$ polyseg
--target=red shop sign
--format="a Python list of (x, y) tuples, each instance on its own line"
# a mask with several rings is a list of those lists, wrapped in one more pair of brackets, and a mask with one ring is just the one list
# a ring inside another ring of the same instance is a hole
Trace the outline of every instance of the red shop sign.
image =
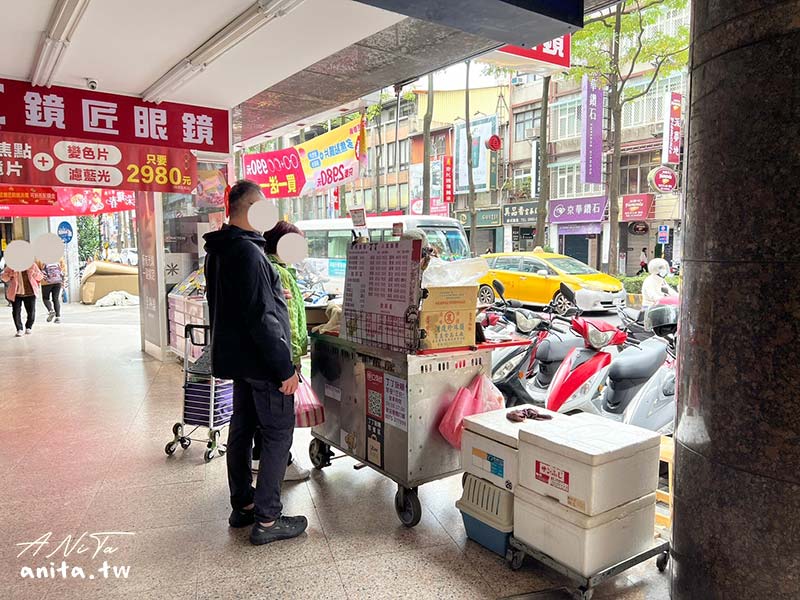
[(49, 135), (114, 143), (153, 144), (158, 146), (224, 153), (230, 153), (230, 136), (229, 111), (167, 102), (154, 104), (135, 97), (57, 86), (47, 88), (33, 87), (27, 82), (0, 78), (0, 132), (12, 132)]
[(189, 193), (195, 188), (197, 180), (197, 162), (191, 150), (116, 143), (98, 143), (65, 139), (49, 136), (18, 133), (0, 133), (0, 184), (46, 186), (70, 186), (98, 188), (121, 188), (126, 190)]
[(543, 44), (529, 48), (510, 45), (504, 46), (498, 49), (501, 52), (535, 60), (560, 67), (570, 68), (571, 64), (571, 36), (569, 34)]
[[(40, 217), (63, 216), (80, 216), (131, 210), (135, 209), (136, 196), (134, 192), (125, 190), (105, 189), (90, 189), (63, 187), (52, 188), (36, 187), (27, 188), (38, 193), (53, 194), (54, 204), (45, 204), (7, 205), (0, 202), (0, 217)], [(0, 200), (8, 189), (22, 189), (16, 186), (0, 186)]]
[(676, 172), (669, 167), (662, 166), (654, 169), (650, 172), (648, 177), (651, 187), (656, 191), (663, 193), (668, 193), (672, 192), (677, 188), (678, 182), (678, 177)]
[(454, 173), (453, 156), (449, 155), (443, 157), (443, 186), (442, 197), (444, 203), (454, 203)]
[(682, 103), (683, 99), (681, 94), (676, 92), (672, 92), (667, 95), (666, 100), (664, 130), (662, 153), (662, 164), (678, 164), (680, 161), (680, 156), (683, 137), (682, 124)]
[(0, 216), (6, 215), (3, 206), (13, 205), (30, 206), (51, 206), (57, 203), (58, 196), (54, 188), (46, 187), (18, 186), (0, 186)]
[(643, 221), (649, 218), (649, 214), (653, 205), (654, 198), (654, 194), (638, 194), (622, 196), (622, 221)]

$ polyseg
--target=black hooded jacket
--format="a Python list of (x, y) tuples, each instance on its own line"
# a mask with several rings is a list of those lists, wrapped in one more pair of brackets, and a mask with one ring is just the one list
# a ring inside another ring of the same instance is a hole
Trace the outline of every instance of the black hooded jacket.
[(225, 226), (218, 231), (205, 234), (205, 276), (211, 328), (211, 349), (212, 371), (215, 376), (227, 379), (246, 378), (271, 381), (278, 386), (296, 372), (291, 359), (291, 338), (288, 312), (279, 276), (267, 259), (264, 250), (265, 240), (260, 234), (232, 226)]

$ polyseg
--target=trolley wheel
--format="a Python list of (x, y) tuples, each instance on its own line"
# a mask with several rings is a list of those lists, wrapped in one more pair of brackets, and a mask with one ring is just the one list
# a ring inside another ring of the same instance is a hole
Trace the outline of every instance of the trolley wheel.
[(401, 487), (397, 492), (395, 496), (395, 508), (398, 516), (403, 525), (409, 528), (416, 526), (420, 522), (422, 515), (422, 509), (418, 497), (416, 488), (410, 489)]
[(227, 449), (223, 447), (219, 447), (216, 449), (218, 454), (220, 457), (224, 455), (226, 453)]
[(510, 568), (515, 571), (519, 570), (523, 563), (525, 557), (525, 553), (521, 550), (514, 550), (509, 548), (506, 555), (506, 559)]
[(657, 557), (656, 564), (657, 567), (660, 572), (664, 572), (668, 566), (670, 557), (668, 552), (664, 552)]
[(207, 463), (208, 462), (214, 457), (215, 451), (212, 449), (207, 449), (204, 454), (204, 459)]
[(313, 438), (309, 446), (309, 455), (312, 465), (318, 470), (320, 470), (331, 465), (330, 459), (333, 455), (329, 445), (316, 438)]
[(172, 431), (175, 436), (180, 437), (182, 436), (183, 432), (183, 427), (182, 423), (178, 422), (173, 425)]
[(181, 437), (179, 440), (180, 446), (184, 449), (188, 448), (191, 444), (191, 439), (187, 437)]
[(173, 441), (174, 442), (168, 442), (165, 447), (164, 451), (168, 456), (173, 454), (177, 448), (177, 444)]

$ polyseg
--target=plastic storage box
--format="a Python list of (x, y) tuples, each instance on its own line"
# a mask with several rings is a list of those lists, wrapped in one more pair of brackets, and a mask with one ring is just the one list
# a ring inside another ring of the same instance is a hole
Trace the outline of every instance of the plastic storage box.
[(530, 405), (524, 405), (465, 417), (462, 441), (462, 465), (465, 471), (490, 482), (497, 486), (513, 492), (518, 480), (518, 455), (519, 431), (524, 425), (533, 427), (535, 422), (527, 421), (520, 423), (509, 421), (506, 416), (508, 412), (529, 408), (548, 414), (556, 418), (566, 419), (570, 417)]
[(543, 495), (555, 498), (561, 503), (590, 516), (602, 513), (652, 493), (657, 489), (660, 446), (660, 435), (654, 432), (610, 420), (599, 416), (582, 413), (569, 418), (528, 424), (520, 429), (519, 462), (519, 485)]
[(461, 511), (466, 531), (468, 537), (488, 549), (500, 555), (505, 557), (509, 539), (513, 529), (514, 498), (513, 494), (471, 474), (467, 473), (464, 477), (464, 486), (462, 498), (456, 502), (456, 507)]
[(590, 517), (565, 506), (553, 499), (518, 486), (514, 498), (515, 538), (544, 553), (586, 577), (612, 566), (648, 549), (653, 544), (655, 511), (655, 492), (606, 512)]

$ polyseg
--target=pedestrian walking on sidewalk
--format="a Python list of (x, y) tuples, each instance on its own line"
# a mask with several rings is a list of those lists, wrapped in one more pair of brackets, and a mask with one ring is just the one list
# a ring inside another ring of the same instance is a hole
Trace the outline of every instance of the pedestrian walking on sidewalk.
[[(215, 376), (234, 380), (233, 413), (230, 421), (226, 456), (232, 508), (229, 523), (233, 528), (251, 525), (250, 542), (257, 545), (298, 536), (307, 529), (307, 520), (304, 516), (290, 517), (283, 515), (280, 494), (293, 437), (295, 417), (293, 399), (299, 380), (292, 358), (289, 316), (279, 275), (266, 257), (264, 236), (253, 228), (248, 219), (248, 208), (265, 197), (257, 183), (245, 180), (236, 183), (228, 193), (229, 224), (204, 236), (206, 253), (205, 271), (211, 330), (211, 351), (212, 371)], [(261, 461), (254, 490), (252, 486), (252, 446), (258, 428), (261, 447)]]
[(47, 321), (51, 323), (54, 319), (56, 323), (60, 323), (61, 317), (61, 295), (66, 279), (66, 265), (63, 257), (56, 263), (45, 264), (38, 261), (37, 265), (43, 273), (44, 277), (41, 283), (42, 291), (42, 299), (44, 304), (48, 311)]
[(21, 317), (22, 306), (24, 305), (26, 313), (26, 320), (24, 326), (24, 334), (31, 334), (35, 319), (35, 310), (36, 298), (40, 293), (40, 282), (44, 276), (36, 264), (32, 264), (29, 268), (23, 271), (16, 271), (8, 267), (4, 269), (0, 277), (6, 284), (6, 295), (8, 300), (12, 305), (12, 315), (16, 330), (16, 337), (21, 337), (23, 333), (23, 323)]

